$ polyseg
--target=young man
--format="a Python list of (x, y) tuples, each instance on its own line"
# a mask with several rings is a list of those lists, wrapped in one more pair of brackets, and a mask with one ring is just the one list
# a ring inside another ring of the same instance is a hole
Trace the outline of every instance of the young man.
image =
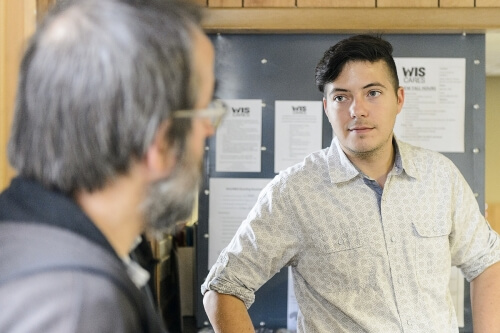
[(257, 203), (211, 270), (202, 288), (205, 308), (216, 332), (254, 332), (246, 309), (253, 303), (255, 291), (283, 267), (291, 265), (299, 310), (297, 327), (299, 332), (414, 332), (431, 333), (458, 332), (458, 326), (448, 287), (451, 265), (459, 266), (471, 284), (474, 332), (498, 332), (500, 328), (498, 312), (500, 296), (500, 239), (481, 215), (473, 193), (453, 163), (441, 154), (409, 145), (396, 139), (392, 129), (404, 103), (404, 90), (399, 85), (391, 44), (377, 37), (361, 35), (345, 39), (327, 50), (316, 69), (316, 81), (320, 91), (324, 93), (324, 108), (335, 134), (331, 147), (307, 156), (304, 161), (280, 173), (261, 193)]
[(142, 232), (161, 232), (190, 215), (199, 181), (205, 139), (214, 133), (217, 118), (223, 116), (224, 108), (208, 110), (214, 87), (214, 49), (199, 25), (200, 12), (186, 2), (154, 1), (85, 0), (64, 2), (46, 17), (32, 39), (22, 61), (16, 109), (9, 147), (9, 160), (20, 174), (0, 196), (0, 332), (163, 332), (161, 321), (140, 289), (147, 283), (148, 274), (129, 258), (128, 253)]

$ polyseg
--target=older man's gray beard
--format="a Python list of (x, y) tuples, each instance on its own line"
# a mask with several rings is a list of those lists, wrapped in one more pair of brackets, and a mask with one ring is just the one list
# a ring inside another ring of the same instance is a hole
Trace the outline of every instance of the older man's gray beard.
[(144, 210), (146, 225), (146, 231), (153, 235), (158, 235), (162, 233), (171, 233), (175, 224), (186, 220), (191, 216), (201, 181), (201, 167), (195, 163), (190, 163), (184, 159), (183, 163), (178, 163), (175, 169), (169, 177), (152, 184), (144, 204)]

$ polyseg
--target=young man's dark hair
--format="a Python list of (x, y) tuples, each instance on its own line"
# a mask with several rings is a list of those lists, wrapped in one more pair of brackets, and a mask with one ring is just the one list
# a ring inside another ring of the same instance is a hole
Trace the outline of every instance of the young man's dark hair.
[(324, 86), (334, 81), (342, 71), (346, 63), (353, 61), (364, 61), (371, 62), (384, 61), (388, 66), (394, 89), (396, 92), (399, 86), (399, 81), (396, 66), (392, 55), (393, 49), (390, 43), (377, 36), (365, 35), (356, 35), (341, 41), (331, 47), (325, 52), (323, 57), (316, 66), (316, 84), (319, 90), (324, 93)]

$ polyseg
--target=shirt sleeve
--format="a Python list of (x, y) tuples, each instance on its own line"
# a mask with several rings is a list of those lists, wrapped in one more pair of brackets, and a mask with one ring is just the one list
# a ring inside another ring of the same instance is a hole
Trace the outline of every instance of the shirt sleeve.
[(217, 261), (211, 269), (201, 288), (202, 295), (210, 290), (225, 294), (236, 296), (244, 302), (248, 309), (255, 300), (254, 292), (285, 266), (293, 265), (301, 246), (298, 228), (295, 227), (295, 219), (286, 199), (286, 192), (278, 175), (260, 194), (257, 202), (241, 225), (230, 243), (221, 253)]
[(500, 260), (500, 239), (498, 233), (493, 230), (480, 211), (477, 201), (472, 191), (466, 181), (456, 167), (452, 166), (452, 173), (451, 177), (455, 179), (452, 191), (454, 198), (452, 210), (452, 232), (450, 238), (450, 244), (452, 265), (459, 267), (462, 271), (466, 279), (470, 282), (479, 275), (487, 268)]

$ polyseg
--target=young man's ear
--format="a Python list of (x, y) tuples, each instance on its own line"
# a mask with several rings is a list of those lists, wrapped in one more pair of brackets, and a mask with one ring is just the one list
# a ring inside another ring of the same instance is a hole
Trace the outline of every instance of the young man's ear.
[(147, 169), (151, 172), (151, 176), (155, 179), (169, 176), (176, 164), (177, 160), (176, 156), (177, 154), (175, 146), (173, 143), (167, 141), (167, 134), (171, 124), (171, 120), (165, 120), (160, 124), (152, 142), (146, 153), (145, 160)]
[(405, 94), (404, 88), (403, 87), (399, 87), (397, 91), (397, 95), (398, 113), (397, 111), (398, 115), (400, 113), (402, 108), (404, 104)]

